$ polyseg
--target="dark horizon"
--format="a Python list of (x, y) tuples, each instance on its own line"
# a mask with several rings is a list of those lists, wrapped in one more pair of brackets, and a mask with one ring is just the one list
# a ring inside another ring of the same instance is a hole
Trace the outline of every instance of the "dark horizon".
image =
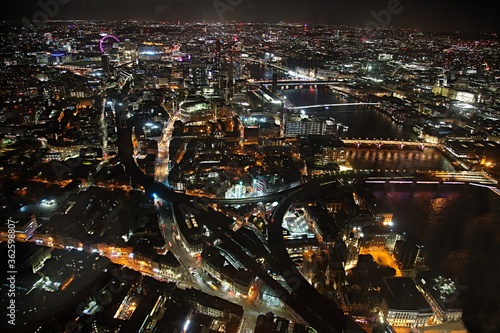
[(379, 0), (375, 1), (357, 0), (348, 3), (323, 0), (314, 1), (306, 0), (263, 2), (263, 0), (146, 0), (142, 1), (128, 0), (87, 1), (75, 0), (21, 0), (4, 4), (4, 9), (1, 16), (2, 20), (34, 19), (71, 20), (118, 20), (189, 21), (228, 21), (266, 23), (289, 22), (306, 22), (314, 24), (348, 25), (353, 26), (377, 26), (403, 28), (415, 28), (426, 30), (494, 33), (500, 31), (500, 23), (495, 19), (500, 7), (498, 2), (490, 0), (472, 3), (465, 6), (449, 1), (436, 3), (429, 0), (416, 1), (412, 0)]

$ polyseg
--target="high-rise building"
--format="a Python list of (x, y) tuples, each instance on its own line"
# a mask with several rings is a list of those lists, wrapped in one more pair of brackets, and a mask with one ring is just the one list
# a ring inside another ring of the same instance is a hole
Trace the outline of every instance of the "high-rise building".
[(325, 164), (335, 163), (340, 164), (344, 163), (346, 159), (346, 154), (345, 147), (344, 145), (338, 146), (327, 146), (322, 148), (322, 152), (319, 154), (318, 159), (321, 164)]
[(192, 85), (197, 86), (207, 85), (208, 83), (208, 73), (207, 64), (197, 62), (199, 63), (193, 63), (189, 65), (188, 70), (188, 75)]
[(285, 137), (294, 137), (298, 135), (307, 135), (309, 134), (326, 135), (335, 133), (335, 124), (330, 120), (317, 120), (304, 118), (302, 119), (287, 119), (285, 123)]
[(307, 119), (302, 119), (299, 121), (287, 121), (285, 125), (285, 136), (292, 137), (297, 135), (306, 134), (321, 134), (323, 127), (323, 123), (319, 121), (311, 121)]
[(101, 64), (102, 68), (105, 73), (110, 73), (110, 69), (111, 67), (110, 63), (110, 59), (108, 55), (107, 54), (103, 54), (101, 57)]
[[(32, 214), (28, 216), (23, 216), (20, 218), (15, 220), (9, 220), (9, 223), (15, 224), (14, 233), (16, 243), (17, 242), (24, 242), (28, 240), (33, 236), (35, 231), (39, 227), (35, 214)], [(4, 227), (0, 229), (0, 241), (4, 241), (8, 239), (11, 234), (11, 230), (6, 230), (8, 228)]]
[(132, 50), (131, 43), (129, 39), (125, 39), (124, 43), (124, 47), (125, 51), (131, 52), (130, 51)]
[(395, 245), (394, 252), (394, 256), (398, 265), (401, 270), (410, 269), (423, 266), (426, 260), (428, 252), (423, 245), (418, 245), (414, 242), (403, 240), (398, 240)]

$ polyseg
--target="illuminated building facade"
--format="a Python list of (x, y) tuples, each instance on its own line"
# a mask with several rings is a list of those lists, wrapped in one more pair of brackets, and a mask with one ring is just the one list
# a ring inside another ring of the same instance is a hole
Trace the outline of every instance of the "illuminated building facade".
[(322, 153), (317, 155), (317, 161), (321, 164), (329, 164), (334, 163), (341, 164), (345, 163), (346, 159), (346, 153), (345, 148), (343, 145), (339, 147), (333, 147), (329, 146), (325, 147), (322, 148)]
[(500, 144), (494, 141), (478, 140), (448, 140), (444, 146), (445, 150), (454, 158), (458, 159), (465, 168), (469, 169), (473, 169), (477, 166), (491, 166), (500, 163)]
[(265, 284), (263, 284), (260, 289), (259, 292), (259, 302), (265, 304), (269, 306), (280, 307), (282, 306), (282, 303), (278, 295), (270, 288)]
[(415, 268), (424, 266), (427, 256), (428, 252), (423, 245), (418, 245), (410, 241), (403, 240), (399, 240), (395, 242), (394, 252), (394, 256), (396, 260), (398, 267), (402, 270)]
[(154, 273), (165, 278), (176, 280), (180, 279), (181, 276), (180, 271), (180, 264), (172, 253), (168, 252), (164, 255), (158, 255), (151, 245), (150, 243), (140, 242), (133, 248), (133, 256), (134, 262), (140, 269)]
[(363, 228), (363, 238), (360, 239), (360, 245), (362, 249), (377, 248), (383, 248), (387, 249), (391, 253), (395, 250), (396, 242), (402, 239), (402, 235), (384, 226), (367, 226)]
[(197, 312), (220, 320), (221, 319), (228, 320), (235, 319), (239, 324), (239, 322), (243, 316), (243, 307), (239, 305), (218, 297), (204, 293), (198, 290), (193, 289), (186, 293), (182, 293), (183, 298), (187, 298)]
[(197, 86), (207, 85), (208, 83), (208, 78), (209, 68), (208, 68), (206, 63), (197, 62), (189, 64), (188, 69), (188, 73), (189, 81), (190, 79), (192, 85)]
[(205, 272), (216, 279), (227, 289), (233, 290), (238, 294), (243, 295), (247, 295), (254, 277), (252, 273), (245, 268), (230, 252), (218, 247), (208, 247), (203, 250), (201, 255), (203, 262), (202, 267)]
[(454, 283), (451, 279), (440, 276), (434, 278), (424, 277), (420, 277), (417, 279), (418, 283), (417, 288), (424, 296), (431, 306), (434, 313), (435, 322), (438, 323), (461, 320), (462, 314), (462, 305), (459, 298), (460, 295)]
[(381, 317), (392, 326), (401, 327), (419, 327), (426, 326), (433, 315), (431, 307), (417, 289), (412, 278), (406, 277), (395, 277), (391, 278), (384, 278), (384, 284), (381, 292), (383, 299), (381, 309)]
[(181, 212), (181, 210), (174, 208), (174, 221), (179, 231), (179, 236), (181, 241), (181, 245), (193, 256), (201, 254), (205, 244), (202, 228), (200, 226), (197, 221), (197, 217), (190, 213), (186, 212)]
[[(17, 242), (25, 242), (31, 238), (38, 227), (39, 226), (36, 218), (35, 213), (29, 216), (27, 223), (26, 218), (19, 220), (13, 220), (17, 222), (14, 228), (14, 232), (15, 238), (13, 239)], [(3, 227), (0, 231), (0, 241), (4, 241), (8, 239), (8, 235), (9, 233), (6, 227)]]
[(336, 127), (332, 121), (328, 120), (312, 120), (304, 118), (303, 119), (291, 120), (287, 120), (285, 123), (285, 137), (294, 137), (298, 135), (306, 135), (311, 134), (324, 135), (331, 134), (335, 133)]

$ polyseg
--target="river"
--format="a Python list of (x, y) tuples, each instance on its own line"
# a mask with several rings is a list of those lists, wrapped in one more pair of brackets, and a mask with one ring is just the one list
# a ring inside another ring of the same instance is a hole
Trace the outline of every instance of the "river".
[[(369, 185), (378, 201), (394, 213), (395, 228), (429, 249), (427, 266), (438, 273), (457, 279), (458, 284), (465, 284), (468, 288), (461, 291), (461, 298), (464, 304), (463, 319), (471, 332), (498, 332), (500, 328), (500, 284), (497, 279), (500, 274), (500, 197), (491, 190), (471, 185)], [(396, 124), (386, 115), (376, 110), (360, 106), (345, 106), (316, 109), (304, 109), (305, 114), (334, 119), (348, 127), (347, 131), (339, 132), (339, 136), (346, 138), (416, 139), (415, 134), (408, 128)], [(347, 158), (353, 167), (358, 169), (405, 170), (434, 170), (453, 171), (451, 164), (436, 148), (426, 148), (422, 151), (411, 149), (405, 150), (375, 149), (368, 147), (348, 148)], [(326, 88), (304, 89), (283, 90), (279, 93), (296, 106), (316, 104), (345, 103), (345, 99)]]
[[(362, 138), (399, 139), (412, 140), (416, 139), (415, 134), (410, 130), (393, 122), (391, 118), (385, 114), (372, 108), (364, 106), (340, 106), (338, 107), (304, 109), (304, 113), (307, 115), (325, 118), (331, 118), (344, 125), (348, 126), (347, 131), (342, 131), (338, 136), (346, 138)], [(348, 101), (340, 95), (334, 93), (329, 89), (324, 87), (316, 89), (293, 89), (280, 91), (281, 95), (286, 97), (290, 102), (296, 106), (302, 106), (320, 104), (334, 104), (347, 103)]]
[(449, 277), (458, 278), (458, 284), (466, 285), (467, 289), (460, 291), (464, 309), (463, 318), (471, 332), (499, 332), (491, 327), (500, 324), (500, 310), (498, 306), (500, 298), (500, 285), (497, 280), (500, 275), (500, 259), (498, 255), (500, 246), (500, 197), (489, 189), (467, 185), (389, 185), (370, 185), (376, 198), (392, 212), (396, 230), (404, 232), (419, 243), (428, 248), (427, 266), (432, 270)]
[[(330, 118), (349, 127), (346, 131), (341, 129), (337, 132), (340, 138), (382, 139), (415, 140), (416, 136), (410, 128), (398, 125), (387, 115), (375, 109), (362, 106), (342, 106), (325, 108), (309, 109), (303, 110), (306, 115), (324, 118)], [(354, 169), (365, 170), (399, 170), (403, 172), (427, 171), (432, 170), (455, 171), (450, 162), (436, 148), (426, 148), (422, 151), (408, 147), (404, 150), (392, 149), (378, 149), (363, 146), (359, 148), (348, 148), (346, 158)], [(348, 102), (341, 96), (334, 94), (329, 88), (321, 88), (317, 89), (296, 89), (280, 91), (280, 94), (296, 106), (301, 106), (317, 104), (335, 104)]]

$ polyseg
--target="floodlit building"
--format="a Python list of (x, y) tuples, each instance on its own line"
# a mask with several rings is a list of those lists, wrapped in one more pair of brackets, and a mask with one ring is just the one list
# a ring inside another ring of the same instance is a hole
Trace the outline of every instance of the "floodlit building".
[(382, 287), (381, 294), (383, 299), (380, 314), (384, 320), (392, 326), (403, 327), (421, 327), (427, 325), (433, 314), (431, 307), (422, 295), (417, 289), (415, 283), (411, 277), (392, 277), (390, 278), (384, 278), (384, 284)]
[(441, 276), (438, 276), (433, 278), (425, 277), (421, 277), (416, 281), (418, 282), (417, 287), (429, 303), (434, 311), (434, 318), (437, 323), (460, 320), (462, 316), (462, 305), (459, 298), (460, 293), (452, 280)]
[(329, 120), (318, 120), (302, 118), (303, 119), (290, 119), (285, 122), (285, 137), (294, 137), (298, 135), (302, 135), (313, 134), (321, 135), (334, 134), (336, 130), (336, 126), (335, 123)]
[[(39, 225), (36, 217), (34, 213), (29, 216), (24, 216), (20, 219), (14, 220), (9, 220), (8, 223), (14, 225), (13, 231), (14, 237), (15, 242), (24, 242), (30, 239)], [(10, 232), (12, 235), (12, 231), (9, 232), (8, 228), (5, 225), (0, 231), (0, 241), (5, 241), (11, 237), (8, 236)]]
[(193, 256), (201, 253), (205, 244), (202, 227), (199, 225), (197, 219), (199, 219), (189, 212), (182, 209), (175, 207), (173, 217), (178, 230), (182, 246)]
[(169, 251), (164, 255), (160, 255), (156, 252), (151, 244), (144, 242), (140, 242), (133, 248), (133, 255), (135, 264), (142, 269), (143, 268), (165, 278), (176, 280), (181, 279), (180, 268), (180, 264), (173, 254)]
[(219, 281), (224, 286), (228, 289), (234, 290), (238, 294), (243, 295), (247, 295), (254, 277), (252, 273), (245, 268), (230, 252), (220, 247), (208, 247), (203, 250), (201, 255), (203, 262), (202, 266), (204, 271)]
[(367, 226), (363, 228), (363, 237), (360, 242), (361, 248), (383, 248), (387, 249), (391, 254), (393, 252), (397, 241), (402, 240), (402, 235), (395, 231), (391, 230), (385, 226)]

